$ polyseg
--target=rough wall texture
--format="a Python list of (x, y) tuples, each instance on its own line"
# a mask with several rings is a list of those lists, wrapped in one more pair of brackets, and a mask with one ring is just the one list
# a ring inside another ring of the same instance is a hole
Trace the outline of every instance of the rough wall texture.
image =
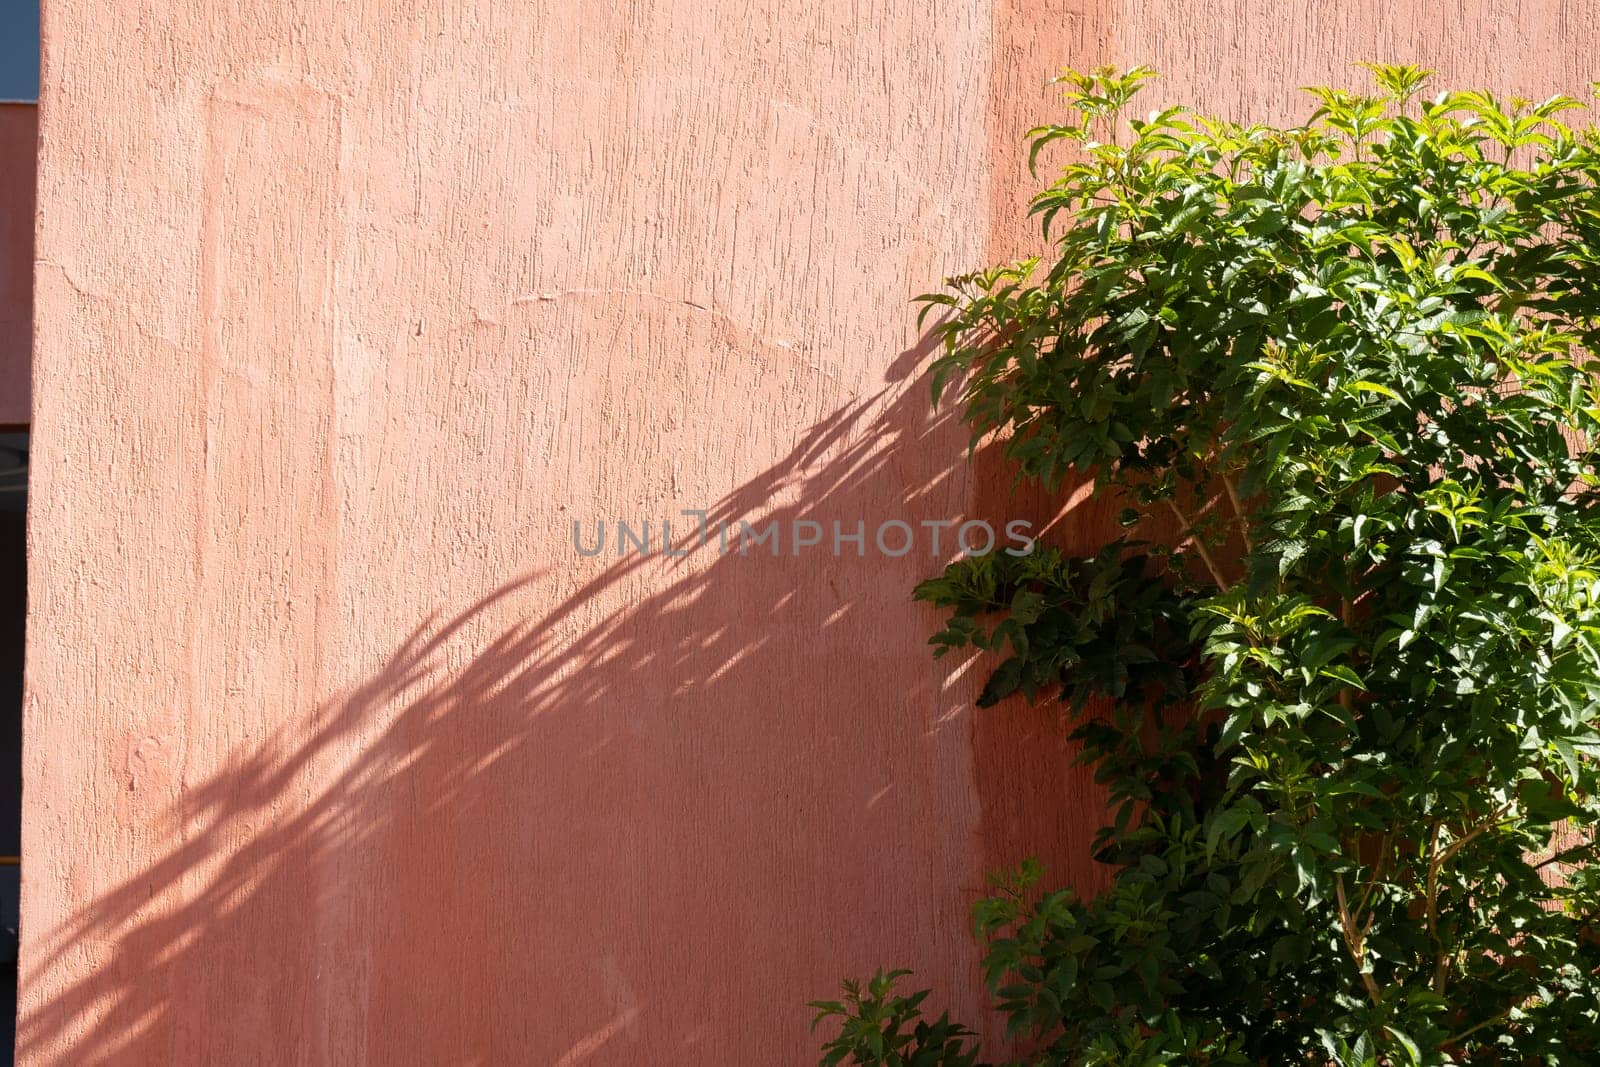
[[(1298, 83), (1344, 78), (1353, 59), (1414, 59), (1510, 92), (1580, 88), (1598, 4), (1327, 5), (1001, 0), (627, 3), (53, 2), (46, 5), (38, 237), (21, 1040), (24, 1064), (801, 1064), (812, 1055), (803, 1001), (879, 964), (909, 964), (971, 1019), (981, 1002), (964, 912), (987, 870), (1042, 851), (1064, 878), (1097, 884), (1081, 855), (1096, 820), (1094, 795), (1038, 711), (969, 714), (977, 673), (929, 663), (923, 641), (932, 617), (906, 601), (929, 558), (794, 556), (578, 557), (570, 528), (708, 509), (714, 519), (908, 520), (1051, 512), (1044, 501), (1011, 497), (1000, 472), (960, 464), (964, 434), (928, 413), (908, 298), (949, 273), (1027, 248), (1022, 130), (1050, 112), (1041, 83), (1060, 63), (1149, 62), (1172, 75), (1159, 92), (1242, 115), (1282, 116)], [(1077, 506), (1055, 526), (1062, 540), (1083, 544), (1105, 528), (1104, 513)]]

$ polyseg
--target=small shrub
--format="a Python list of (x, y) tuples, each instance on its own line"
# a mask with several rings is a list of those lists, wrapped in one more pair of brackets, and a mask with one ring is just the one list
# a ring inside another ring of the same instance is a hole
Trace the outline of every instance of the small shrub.
[[(1076, 158), (1033, 203), (1051, 243), (1049, 256), (956, 279), (924, 300), (945, 350), (933, 367), (935, 401), (954, 384), (976, 441), (997, 438), (1021, 476), (1054, 487), (1079, 478), (1122, 502), (1129, 535), (1090, 558), (990, 556), (959, 561), (917, 593), (950, 613), (935, 649), (980, 649), (999, 657), (981, 701), (1059, 694), (1074, 737), (1113, 805), (1094, 854), (1117, 870), (1112, 888), (1092, 899), (1042, 887), (1030, 864), (974, 909), (996, 1005), (1039, 1064), (1576, 1064), (1600, 1062), (1600, 883), (1592, 830), (1600, 805), (1600, 556), (1594, 442), (1600, 407), (1591, 358), (1600, 324), (1600, 153), (1594, 133), (1562, 122), (1575, 100), (1501, 102), (1483, 91), (1423, 96), (1427, 71), (1380, 65), (1371, 94), (1317, 88), (1315, 111), (1301, 127), (1239, 126), (1174, 107), (1125, 124), (1120, 117), (1150, 72), (1067, 74), (1070, 121), (1032, 131), (1033, 147), (1072, 141)], [(965, 1031), (916, 1021), (920, 995), (895, 998), (882, 975), (865, 998), (827, 1007), (847, 1020), (825, 1063), (966, 1063)], [(1156, 517), (1181, 533), (1163, 548)]]

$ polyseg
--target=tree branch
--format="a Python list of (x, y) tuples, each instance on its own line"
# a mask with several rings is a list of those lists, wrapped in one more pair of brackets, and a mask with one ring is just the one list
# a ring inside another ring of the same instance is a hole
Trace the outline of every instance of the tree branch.
[(1247, 521), (1235, 486), (1230, 476), (1225, 474), (1221, 476), (1223, 484), (1239, 526), (1241, 536), (1246, 552), (1253, 552), (1254, 548)]
[(1432, 986), (1434, 992), (1442, 995), (1448, 979), (1449, 964), (1452, 956), (1440, 941), (1437, 931), (1438, 909), (1438, 879), (1444, 865), (1469, 843), (1501, 821), (1514, 805), (1508, 801), (1440, 852), (1438, 842), (1443, 823), (1435, 821), (1430, 840), (1430, 859), (1428, 869), (1425, 902), (1427, 930), (1436, 947), (1435, 971)]
[(1180, 522), (1182, 532), (1189, 536), (1197, 551), (1219, 589), (1225, 589), (1229, 586), (1201, 537), (1174, 500), (1169, 496), (1166, 500), (1169, 507)]
[(1381, 992), (1373, 976), (1366, 968), (1364, 962), (1364, 939), (1366, 930), (1357, 930), (1349, 908), (1343, 882), (1342, 873), (1336, 876), (1335, 890), (1341, 930), (1345, 944), (1355, 963), (1364, 986), (1370, 998), (1375, 1005), (1380, 1005), (1382, 1001)]

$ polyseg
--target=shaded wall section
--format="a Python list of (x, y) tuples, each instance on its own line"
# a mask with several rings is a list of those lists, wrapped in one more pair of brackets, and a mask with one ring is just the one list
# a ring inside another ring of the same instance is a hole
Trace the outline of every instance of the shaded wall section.
[[(688, 507), (731, 521), (958, 518), (969, 500), (959, 432), (930, 419), (908, 298), (984, 254), (989, 7), (954, 4), (929, 33), (921, 4), (509, 4), (93, 4), (64, 0), (46, 7), (32, 603), (21, 1060), (30, 1063), (681, 1063), (805, 1059), (809, 999), (886, 960), (908, 960), (971, 1014), (977, 989), (963, 910), (982, 879), (963, 690), (926, 656), (927, 616), (907, 596), (933, 560), (784, 552), (619, 559), (615, 522), (660, 524)], [(571, 544), (573, 522), (608, 524), (608, 552), (582, 559)]]
[[(924, 639), (935, 620), (906, 595), (935, 565), (925, 539), (906, 557), (832, 552), (830, 525), (1058, 513), (1059, 502), (1010, 495), (1004, 471), (962, 464), (963, 432), (929, 412), (908, 299), (948, 274), (1029, 248), (1021, 131), (1051, 113), (1041, 81), (1061, 63), (1151, 61), (1174, 75), (1161, 91), (1277, 113), (1307, 71), (1275, 57), (1313, 52), (1336, 78), (1346, 62), (1416, 44), (1421, 59), (1484, 81), (1504, 72), (1471, 65), (1535, 31), (1551, 56), (1515, 86), (1566, 85), (1586, 36), (1561, 35), (1589, 6), (1520, 28), (1481, 17), (1471, 55), (1383, 29), (1395, 9), (1363, 6), (1347, 25), (1270, 4), (1103, 5), (1059, 0), (970, 0), (930, 9), (904, 0), (638, 4), (140, 3), (55, 0), (45, 11), (33, 449), (20, 1063), (659, 1064), (813, 1061), (805, 1001), (881, 964), (909, 964), (967, 1019), (982, 1011), (966, 909), (988, 870), (1042, 851), (1062, 876), (1090, 888), (1101, 875), (1082, 861), (1099, 803), (1045, 713), (1019, 707), (971, 716), (978, 671), (929, 662)], [(823, 547), (722, 556), (713, 540), (682, 557), (616, 555), (616, 520), (660, 526), (685, 508), (719, 522), (820, 522)], [(1081, 546), (1106, 532), (1105, 510), (1075, 504), (1056, 520), (1056, 537)], [(573, 551), (572, 522), (607, 523), (609, 550), (591, 559)]]
[(25, 426), (30, 420), (30, 371), (31, 367), (35, 206), (35, 170), (37, 154), (37, 106), (23, 103), (0, 103), (0, 426)]

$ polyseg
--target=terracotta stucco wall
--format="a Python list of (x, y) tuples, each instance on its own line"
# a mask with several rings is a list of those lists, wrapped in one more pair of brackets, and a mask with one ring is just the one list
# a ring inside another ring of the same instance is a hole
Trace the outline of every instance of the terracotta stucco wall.
[[(1028, 247), (1020, 131), (1050, 114), (1042, 82), (1060, 63), (1149, 62), (1172, 75), (1159, 91), (1243, 115), (1280, 116), (1302, 82), (1343, 78), (1352, 59), (1415, 59), (1508, 91), (1582, 87), (1598, 5), (1493, 5), (1060, 2), (1056, 0), (576, 3), (53, 2), (46, 4), (39, 205), (20, 1062), (28, 1063), (805, 1064), (812, 1056), (804, 1001), (880, 964), (909, 964), (969, 1019), (981, 1003), (965, 912), (986, 871), (1038, 851), (1085, 888), (1096, 801), (1044, 717), (1025, 708), (970, 714), (977, 674), (927, 659), (929, 614), (906, 600), (931, 560), (807, 552), (800, 557), (578, 558), (569, 527), (707, 508), (716, 517), (881, 523), (1042, 510), (959, 462), (965, 435), (928, 412), (908, 298), (949, 274)], [(1081, 544), (1104, 527), (1104, 515), (1080, 507), (1056, 531)]]

